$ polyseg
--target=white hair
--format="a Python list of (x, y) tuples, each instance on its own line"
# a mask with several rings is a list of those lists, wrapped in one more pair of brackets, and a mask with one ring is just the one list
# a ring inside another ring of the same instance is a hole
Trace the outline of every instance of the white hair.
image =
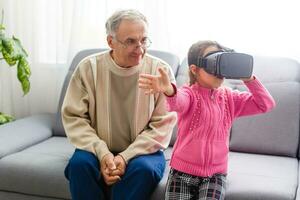
[(146, 17), (143, 14), (136, 10), (128, 9), (130, 10), (122, 10), (116, 11), (111, 17), (110, 16), (106, 22), (106, 31), (107, 35), (115, 36), (117, 30), (122, 20), (139, 21), (144, 21), (147, 26), (148, 24)]

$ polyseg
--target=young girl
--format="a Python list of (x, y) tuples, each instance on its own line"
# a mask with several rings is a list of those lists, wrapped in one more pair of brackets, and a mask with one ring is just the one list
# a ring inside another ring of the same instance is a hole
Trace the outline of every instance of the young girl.
[(170, 164), (171, 168), (168, 179), (166, 191), (165, 199), (179, 200), (186, 199), (224, 199), (229, 147), (229, 136), (230, 128), (233, 122), (237, 117), (268, 112), (275, 106), (275, 102), (269, 93), (259, 80), (254, 76), (243, 80), (250, 92), (244, 92), (234, 91), (227, 87), (221, 86), (224, 80), (207, 73), (201, 66), (196, 66), (194, 61), (200, 57), (204, 58), (208, 53), (218, 51), (227, 50), (216, 42), (210, 41), (199, 41), (191, 46), (188, 53), (188, 57), (190, 81), (190, 85), (177, 89), (175, 85), (170, 82), (167, 73), (159, 68), (160, 75), (156, 76), (145, 74), (141, 75), (139, 81), (139, 87), (146, 90), (145, 94), (153, 94), (159, 92), (164, 93), (167, 97), (167, 101), (170, 111), (176, 111), (178, 115), (178, 133)]

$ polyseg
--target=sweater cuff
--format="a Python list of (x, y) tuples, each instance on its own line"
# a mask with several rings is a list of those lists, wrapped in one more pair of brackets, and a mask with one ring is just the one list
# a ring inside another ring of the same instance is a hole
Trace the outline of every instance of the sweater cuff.
[(255, 75), (253, 75), (253, 79), (252, 80), (244, 81), (242, 82), (246, 83), (250, 83), (256, 80), (257, 79)]
[(112, 154), (107, 147), (103, 147), (96, 149), (96, 151), (99, 162), (101, 162), (101, 161), (105, 155), (110, 154)]
[(263, 87), (263, 86), (259, 80), (254, 76), (254, 79), (249, 81), (244, 82), (244, 83), (249, 89), (252, 88), (256, 89), (258, 87)]
[(171, 83), (172, 87), (173, 87), (174, 93), (172, 95), (168, 95), (164, 93), (164, 95), (168, 97), (172, 97), (176, 95), (177, 93), (177, 88), (175, 84), (173, 83)]
[(124, 151), (118, 154), (121, 156), (122, 156), (126, 163), (126, 166), (128, 164), (129, 160), (133, 158), (135, 156), (129, 153), (129, 152), (125, 150), (126, 151)]

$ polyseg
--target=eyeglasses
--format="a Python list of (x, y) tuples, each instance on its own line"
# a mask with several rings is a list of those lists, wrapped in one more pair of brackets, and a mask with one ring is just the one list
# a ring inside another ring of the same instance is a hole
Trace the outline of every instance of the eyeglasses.
[(135, 39), (129, 38), (127, 39), (123, 42), (119, 40), (115, 37), (113, 38), (118, 42), (123, 45), (123, 48), (128, 48), (133, 49), (139, 47), (146, 48), (150, 47), (151, 43), (152, 43), (150, 39), (147, 37), (146, 37), (139, 41)]

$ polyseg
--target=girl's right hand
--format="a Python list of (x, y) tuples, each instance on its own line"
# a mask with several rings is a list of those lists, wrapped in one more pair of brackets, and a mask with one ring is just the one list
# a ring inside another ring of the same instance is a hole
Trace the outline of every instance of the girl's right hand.
[(145, 94), (152, 94), (160, 92), (164, 93), (169, 96), (173, 95), (174, 94), (174, 90), (167, 73), (161, 68), (158, 68), (159, 73), (160, 75), (141, 74), (139, 78), (139, 88), (146, 89)]

